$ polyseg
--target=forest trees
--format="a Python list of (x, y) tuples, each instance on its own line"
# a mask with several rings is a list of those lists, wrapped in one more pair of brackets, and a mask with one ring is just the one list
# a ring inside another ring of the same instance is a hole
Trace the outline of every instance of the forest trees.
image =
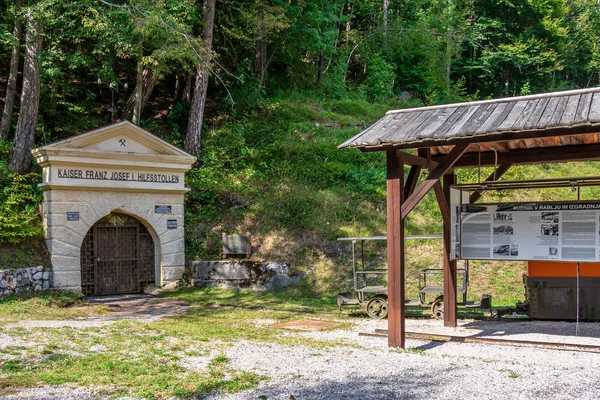
[(201, 148), (201, 134), (204, 111), (208, 89), (209, 70), (211, 59), (213, 34), (215, 13), (216, 0), (204, 0), (204, 7), (203, 5), (204, 16), (202, 30), (202, 45), (198, 63), (194, 88), (194, 92), (190, 109), (185, 146), (185, 150), (190, 154), (199, 157)]
[(40, 92), (40, 56), (42, 45), (42, 23), (38, 16), (29, 8), (27, 15), (25, 42), (25, 52), (23, 74), (23, 86), (21, 98), (21, 106), (15, 133), (15, 137), (10, 157), (10, 166), (11, 170), (17, 173), (24, 173), (29, 171), (32, 158), (31, 150), (33, 149), (35, 140), (35, 133), (38, 116)]
[[(593, 86), (600, 82), (600, 10), (596, 0), (416, 0), (405, 1), (379, 0), (207, 0), (200, 2), (187, 0), (0, 0), (0, 57), (0, 105), (4, 111), (0, 127), (2, 140), (7, 140), (17, 127), (14, 143), (15, 169), (22, 170), (29, 164), (26, 148), (55, 140), (110, 122), (110, 82), (114, 88), (118, 119), (131, 118), (137, 123), (147, 126), (196, 155), (200, 155), (202, 132), (206, 119), (218, 114), (230, 114), (237, 118), (259, 107), (262, 98), (284, 91), (315, 91), (326, 97), (361, 96), (373, 101), (410, 96), (414, 101), (429, 104)], [(33, 8), (44, 34), (40, 53), (30, 40), (34, 32), (23, 19)], [(39, 71), (39, 85), (29, 76), (32, 71)], [(29, 31), (29, 39), (23, 37), (21, 30)], [(37, 120), (34, 112), (38, 104), (40, 112)], [(32, 85), (39, 87), (39, 98)]]
[(0, 124), (0, 138), (6, 141), (9, 137), (14, 109), (14, 105), (17, 92), (17, 78), (20, 54), (21, 28), (21, 19), (19, 14), (21, 10), (21, 0), (16, 0), (13, 9), (13, 23), (14, 27), (12, 33), (11, 47), (12, 45), (9, 67), (9, 73), (7, 83), (5, 102), (3, 110), (2, 117)]

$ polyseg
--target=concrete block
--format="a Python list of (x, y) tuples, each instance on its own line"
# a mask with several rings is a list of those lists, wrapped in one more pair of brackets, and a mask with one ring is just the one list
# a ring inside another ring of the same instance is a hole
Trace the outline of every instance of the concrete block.
[(76, 271), (80, 274), (81, 263), (79, 257), (70, 257), (59, 255), (51, 255), (51, 259), (53, 270), (55, 273), (59, 271), (63, 272), (66, 271), (72, 272)]
[(67, 256), (76, 257), (80, 256), (81, 242), (80, 238), (78, 236), (71, 234), (65, 229), (60, 230), (60, 235), (56, 235), (50, 242), (48, 249), (49, 252), (54, 255), (60, 255)]
[(172, 242), (178, 240), (184, 239), (184, 231), (183, 226), (176, 229), (166, 229), (166, 219), (164, 226), (160, 226), (162, 230), (157, 230), (156, 232), (158, 235), (161, 243), (167, 243)]
[(212, 271), (213, 266), (211, 261), (198, 260), (192, 262), (192, 267), (193, 275), (194, 279), (199, 280), (210, 280), (210, 275)]
[(181, 265), (167, 267), (163, 267), (162, 274), (162, 281), (163, 285), (168, 282), (177, 281), (181, 279), (185, 270), (185, 266), (183, 264)]
[(185, 256), (183, 252), (177, 252), (179, 253), (167, 254), (161, 254), (161, 264), (163, 268), (167, 268), (172, 266), (176, 266), (185, 265)]
[(185, 242), (183, 238), (182, 238), (175, 241), (161, 245), (161, 254), (168, 254), (179, 253), (184, 252), (185, 248)]
[(245, 265), (237, 263), (214, 263), (211, 275), (211, 279), (222, 280), (241, 280), (250, 279), (251, 273)]
[(54, 275), (54, 287), (58, 289), (62, 289), (72, 291), (76, 289), (75, 291), (81, 292), (81, 273), (78, 271), (63, 271), (55, 270)]

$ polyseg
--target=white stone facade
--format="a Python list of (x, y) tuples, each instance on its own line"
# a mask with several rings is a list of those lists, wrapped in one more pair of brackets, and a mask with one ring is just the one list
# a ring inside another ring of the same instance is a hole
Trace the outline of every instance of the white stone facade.
[(45, 235), (54, 274), (54, 287), (81, 292), (81, 247), (85, 236), (97, 221), (112, 213), (122, 213), (135, 217), (149, 230), (154, 242), (156, 286), (167, 287), (181, 279), (185, 268), (184, 229), (184, 174), (196, 159), (128, 122), (122, 122), (34, 150), (37, 161), (43, 168), (44, 182), (40, 185), (44, 191), (43, 211)]

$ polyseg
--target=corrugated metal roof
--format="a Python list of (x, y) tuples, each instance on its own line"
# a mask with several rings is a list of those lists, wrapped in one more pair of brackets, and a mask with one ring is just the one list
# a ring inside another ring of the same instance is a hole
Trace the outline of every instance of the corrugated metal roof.
[(502, 141), (502, 135), (511, 133), (511, 137), (506, 136), (506, 140), (515, 140), (520, 132), (545, 131), (561, 128), (571, 128), (583, 126), (600, 125), (600, 88), (591, 88), (518, 97), (399, 110), (389, 111), (384, 117), (368, 128), (339, 146), (339, 148), (358, 148), (381, 147), (389, 145), (398, 145), (405, 148), (415, 148), (424, 142), (429, 146), (446, 146), (448, 141), (458, 140), (478, 136), (501, 135), (494, 139)]

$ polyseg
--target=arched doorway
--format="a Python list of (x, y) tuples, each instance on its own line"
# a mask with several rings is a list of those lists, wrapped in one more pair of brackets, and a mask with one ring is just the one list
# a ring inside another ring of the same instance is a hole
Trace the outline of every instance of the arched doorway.
[(84, 239), (81, 248), (81, 274), (82, 292), (86, 295), (103, 295), (142, 292), (145, 286), (151, 283), (155, 283), (155, 260), (154, 243), (149, 231), (142, 223), (135, 218), (121, 213), (113, 213), (101, 219), (89, 230)]

